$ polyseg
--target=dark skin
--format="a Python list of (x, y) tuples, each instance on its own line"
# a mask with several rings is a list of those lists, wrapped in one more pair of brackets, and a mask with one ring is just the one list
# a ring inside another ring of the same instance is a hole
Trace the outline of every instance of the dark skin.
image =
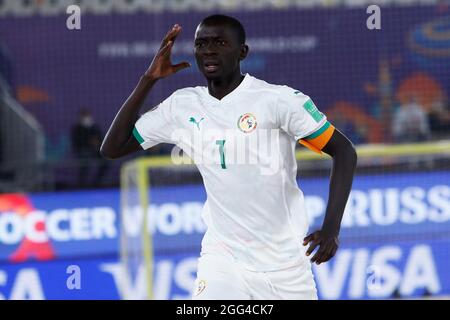
[(189, 62), (183, 62), (176, 64), (171, 63), (171, 50), (177, 37), (181, 31), (180, 25), (174, 25), (167, 33), (162, 41), (159, 49), (148, 68), (141, 77), (136, 87), (117, 113), (104, 139), (100, 149), (102, 156), (109, 159), (116, 159), (143, 149), (132, 135), (133, 127), (139, 116), (139, 112), (145, 99), (151, 90), (158, 81), (190, 66)]
[(341, 133), (336, 128), (331, 138), (322, 150), (324, 152), (332, 157), (333, 162), (330, 179), (329, 196), (324, 220), (321, 229), (310, 234), (304, 238), (303, 246), (310, 244), (305, 255), (310, 256), (317, 247), (320, 247), (311, 258), (311, 262), (319, 264), (328, 261), (335, 255), (339, 245), (339, 235), (340, 225), (346, 204), (351, 188), (357, 161), (357, 155), (355, 149), (350, 141)]
[[(248, 46), (239, 42), (233, 30), (224, 27), (220, 25), (201, 25), (197, 28), (194, 43), (195, 46), (194, 53), (198, 68), (202, 72), (206, 79), (208, 84), (208, 90), (211, 95), (219, 100), (231, 92), (240, 84), (244, 77), (240, 69), (240, 62), (246, 58), (249, 50)], [(212, 70), (208, 70), (208, 66), (213, 66)]]
[[(310, 256), (317, 247), (318, 249), (311, 259), (311, 262), (319, 264), (330, 260), (335, 254), (339, 246), (339, 235), (340, 225), (353, 180), (357, 157), (352, 143), (341, 133), (336, 129), (331, 138), (322, 150), (333, 158), (333, 163), (330, 180), (329, 197), (324, 221), (321, 229), (310, 234), (304, 238), (303, 246), (309, 245), (306, 255)], [(171, 61), (171, 50), (177, 37), (181, 33), (181, 27), (176, 24), (166, 35), (162, 41), (160, 48), (149, 67), (140, 79), (135, 89), (119, 110), (104, 139), (100, 151), (103, 156), (110, 159), (118, 158), (143, 149), (132, 135), (132, 131), (137, 120), (139, 111), (144, 101), (156, 82), (190, 66), (186, 61), (174, 65)], [(225, 25), (215, 24), (204, 25), (200, 24), (195, 32), (194, 53), (198, 68), (207, 80), (209, 94), (219, 100), (231, 92), (240, 84), (244, 77), (240, 69), (240, 63), (247, 55), (249, 50), (248, 46), (240, 42), (233, 30)]]

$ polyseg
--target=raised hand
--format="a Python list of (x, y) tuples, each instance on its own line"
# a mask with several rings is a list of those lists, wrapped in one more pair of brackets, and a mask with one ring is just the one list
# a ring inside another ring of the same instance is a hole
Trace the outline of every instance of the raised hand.
[(171, 61), (171, 50), (173, 46), (175, 40), (180, 33), (182, 29), (178, 24), (175, 24), (167, 33), (163, 39), (160, 47), (152, 62), (147, 70), (144, 75), (146, 77), (153, 80), (157, 80), (168, 76), (185, 68), (190, 67), (190, 64), (186, 61), (173, 65)]
[(325, 236), (321, 231), (317, 231), (304, 238), (303, 246), (307, 246), (310, 242), (310, 245), (306, 252), (306, 256), (310, 256), (316, 247), (319, 246), (319, 248), (311, 259), (312, 264), (314, 262), (318, 265), (331, 259), (335, 254), (339, 246), (339, 241), (337, 236)]

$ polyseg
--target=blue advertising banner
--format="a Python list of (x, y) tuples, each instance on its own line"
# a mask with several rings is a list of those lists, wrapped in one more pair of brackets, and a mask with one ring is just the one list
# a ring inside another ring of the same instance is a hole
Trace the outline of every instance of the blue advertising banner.
[[(364, 245), (356, 244), (349, 246), (342, 246), (335, 257), (328, 263), (312, 267), (320, 299), (384, 299), (389, 298), (438, 296), (450, 294), (450, 276), (447, 270), (450, 259), (450, 240), (437, 241), (405, 242)], [(115, 257), (77, 260), (72, 258), (48, 262), (13, 264), (0, 264), (0, 298), (9, 299), (120, 299), (122, 290), (127, 290), (129, 296), (137, 299), (145, 297), (146, 290), (142, 267), (134, 281), (124, 281), (123, 269)], [(194, 285), (198, 253), (190, 251), (182, 254), (160, 255), (155, 256), (154, 290), (156, 299), (189, 299)]]
[[(30, 259), (45, 260), (58, 258), (118, 255), (120, 227), (129, 235), (138, 234), (142, 226), (142, 214), (139, 209), (137, 213), (141, 215), (137, 220), (120, 222), (119, 190), (99, 190), (95, 191), (46, 193), (25, 195), (21, 194), (0, 194), (0, 261), (22, 262)], [(342, 223), (341, 238), (343, 242), (374, 243), (381, 241), (424, 240), (441, 238), (450, 239), (450, 172), (422, 172), (424, 173), (356, 176)], [(186, 250), (199, 250), (200, 242), (205, 230), (205, 226), (201, 218), (201, 212), (206, 196), (202, 185), (189, 185), (187, 186), (159, 187), (150, 189), (151, 204), (147, 213), (149, 222), (148, 229), (153, 235), (155, 251), (163, 253), (168, 250), (179, 252)], [(320, 227), (324, 217), (328, 192), (328, 178), (308, 178), (297, 181), (304, 192), (311, 231)]]
[[(131, 297), (142, 298), (146, 296), (146, 285), (143, 276), (143, 268), (140, 269), (139, 273), (134, 281), (125, 282), (123, 270), (117, 258), (108, 257), (83, 260), (74, 259), (35, 263), (28, 263), (12, 265), (0, 265), (0, 298), (13, 299), (120, 299), (122, 289), (131, 292)], [(162, 257), (155, 256), (155, 299), (189, 299), (194, 283), (197, 264), (197, 256), (191, 252), (187, 253)], [(129, 284), (125, 288), (125, 283)]]
[[(388, 298), (396, 295), (408, 297), (432, 294), (437, 295), (450, 294), (450, 279), (447, 270), (450, 254), (450, 171), (363, 176), (356, 177), (342, 224), (340, 249), (332, 261), (314, 268), (320, 298), (333, 299)], [(135, 283), (124, 289), (120, 284), (123, 279), (118, 263), (120, 227), (129, 237), (140, 233), (143, 218), (129, 222), (120, 223), (118, 190), (69, 192), (34, 194), (0, 194), (0, 294), (7, 298), (116, 299), (120, 296), (119, 290), (130, 290), (140, 297), (146, 292), (139, 280), (139, 270)], [(201, 239), (206, 229), (200, 216), (206, 193), (202, 185), (159, 187), (150, 190), (151, 205), (148, 211), (149, 230), (153, 235), (155, 251), (155, 296), (161, 299), (188, 298), (195, 274)], [(321, 226), (326, 205), (328, 188), (328, 178), (308, 178), (297, 181), (304, 192), (311, 231)], [(66, 269), (72, 265), (79, 266), (83, 280), (82, 290), (68, 289), (65, 282), (70, 276)]]
[[(353, 183), (351, 195), (347, 204), (342, 223), (342, 237), (350, 239), (357, 238), (359, 242), (368, 239), (384, 240), (409, 238), (418, 240), (423, 238), (450, 237), (450, 182), (450, 172), (429, 172), (409, 174), (400, 173), (385, 175), (357, 176)], [(306, 181), (299, 180), (299, 185), (308, 197), (308, 212), (311, 218), (312, 228), (319, 227), (324, 215), (325, 198), (327, 197), (326, 180), (310, 179)]]

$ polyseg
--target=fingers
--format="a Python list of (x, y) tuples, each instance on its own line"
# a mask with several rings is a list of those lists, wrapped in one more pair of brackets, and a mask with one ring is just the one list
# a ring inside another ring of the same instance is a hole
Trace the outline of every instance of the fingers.
[(160, 55), (162, 56), (165, 55), (170, 52), (171, 49), (173, 45), (173, 41), (168, 41), (166, 45), (160, 49), (159, 54)]
[(173, 30), (171, 32), (168, 40), (171, 41), (175, 41), (175, 40), (180, 33), (181, 31), (181, 25), (180, 27), (177, 23), (173, 28)]
[(306, 256), (310, 256), (319, 245), (319, 248), (310, 261), (318, 265), (331, 259), (336, 253), (339, 246), (339, 241), (337, 237), (331, 238), (323, 238), (320, 230), (311, 234), (304, 238), (303, 245), (305, 246), (310, 243), (310, 245), (306, 252)]
[(306, 252), (306, 256), (310, 256), (311, 254), (320, 243), (319, 241), (312, 241), (311, 245), (309, 247)]
[(318, 265), (325, 261), (323, 261), (325, 254), (323, 247), (322, 245), (319, 249), (311, 259), (311, 263), (316, 263)]
[(317, 251), (315, 255), (311, 258), (311, 262), (314, 263), (314, 262), (318, 265), (325, 262), (329, 261), (336, 254), (338, 247), (334, 242), (327, 242), (322, 244), (321, 244), (320, 248)]
[(189, 62), (182, 62), (177, 64), (172, 66), (172, 67), (175, 73), (176, 72), (177, 72), (183, 69), (187, 68), (191, 66)]
[(175, 25), (170, 29), (168, 31), (164, 37), (162, 41), (162, 45), (165, 45), (173, 36), (173, 35), (175, 32), (177, 28), (177, 25)]
[(322, 261), (325, 262), (329, 260), (334, 257), (338, 249), (338, 247), (337, 246), (333, 246), (330, 250), (330, 251), (327, 257), (326, 256), (326, 260)]
[(316, 240), (319, 239), (320, 235), (320, 231), (316, 231), (312, 233), (306, 237), (304, 239), (303, 245), (305, 246), (310, 242), (316, 239)]
[(158, 53), (160, 55), (164, 55), (168, 54), (173, 46), (174, 42), (178, 35), (181, 31), (181, 27), (177, 24), (175, 24), (168, 32), (164, 38), (161, 44), (160, 49)]
[(330, 259), (335, 256), (336, 253), (338, 249), (338, 247), (334, 247), (331, 252)]
[(160, 48), (161, 48), (165, 47), (168, 42), (171, 41), (173, 42), (181, 31), (181, 26), (180, 26), (177, 24), (175, 24), (167, 33), (163, 39), (162, 43)]
[(308, 236), (304, 238), (303, 245), (306, 246), (309, 242), (313, 240), (314, 234), (312, 234), (308, 235)]
[(319, 248), (310, 261), (313, 263), (317, 263), (318, 265), (331, 259), (335, 254), (339, 245), (339, 241), (337, 238), (323, 239), (322, 235), (320, 231), (317, 231), (304, 238), (303, 246), (310, 244), (310, 245), (306, 252), (306, 256), (310, 256), (319, 245)]
[(309, 247), (306, 252), (306, 256), (310, 256), (315, 249), (320, 243), (319, 235), (318, 231), (317, 231), (313, 233), (304, 238), (304, 240), (303, 245), (305, 246), (310, 243), (311, 243)]

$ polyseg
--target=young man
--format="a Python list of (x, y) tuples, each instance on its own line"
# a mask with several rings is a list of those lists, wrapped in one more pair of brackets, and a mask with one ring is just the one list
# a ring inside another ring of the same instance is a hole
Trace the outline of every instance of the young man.
[[(208, 86), (182, 89), (175, 92), (158, 106), (139, 118), (138, 113), (146, 96), (157, 81), (190, 66), (187, 62), (172, 65), (169, 53), (182, 28), (176, 24), (165, 36), (158, 52), (133, 92), (118, 112), (102, 144), (101, 152), (105, 157), (113, 159), (141, 149), (146, 149), (163, 142), (177, 144), (195, 161), (204, 181), (207, 197), (203, 212), (203, 218), (208, 228), (202, 243), (202, 252), (199, 260), (196, 284), (193, 293), (193, 299), (318, 299), (308, 256), (318, 247), (310, 262), (319, 264), (327, 261), (336, 254), (341, 220), (351, 187), (356, 161), (356, 154), (351, 142), (335, 129), (317, 109), (309, 97), (297, 90), (284, 86), (272, 85), (240, 72), (240, 62), (247, 56), (249, 49), (245, 42), (245, 32), (239, 21), (227, 16), (215, 15), (206, 18), (196, 27), (194, 52), (198, 68), (206, 78)], [(334, 157), (326, 215), (321, 229), (305, 237), (308, 225), (303, 196), (296, 181), (295, 145), (299, 141), (317, 152), (322, 151)], [(257, 163), (234, 164), (229, 162), (230, 137), (249, 139), (253, 135), (261, 136), (258, 144), (245, 145), (243, 152), (249, 155), (258, 155)], [(261, 152), (261, 142), (265, 147), (273, 142), (262, 139), (267, 132), (275, 130), (278, 134), (272, 152)], [(199, 147), (187, 136), (194, 136), (202, 142)], [(278, 162), (274, 171), (268, 172), (274, 162)]]

